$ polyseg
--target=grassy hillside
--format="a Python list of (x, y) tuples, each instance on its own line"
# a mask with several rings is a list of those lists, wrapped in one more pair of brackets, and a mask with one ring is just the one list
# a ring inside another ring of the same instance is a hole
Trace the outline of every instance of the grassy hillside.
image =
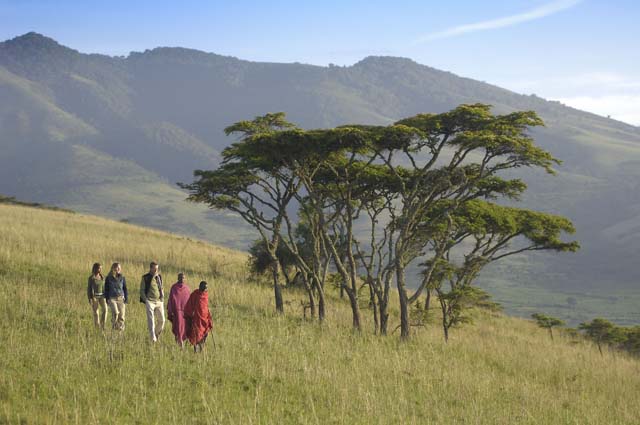
[[(300, 304), (304, 294), (285, 290), (287, 315), (275, 317), (270, 287), (247, 281), (244, 254), (189, 239), (90, 216), (0, 204), (0, 423), (222, 423), (226, 424), (287, 423), (363, 423), (610, 424), (637, 423), (640, 400), (640, 361), (606, 351), (602, 358), (593, 346), (564, 336), (552, 341), (529, 321), (478, 312), (476, 323), (454, 331), (449, 344), (445, 344), (436, 325), (418, 329), (411, 342), (400, 344), (396, 335), (380, 338), (370, 334), (368, 322), (362, 335), (351, 334), (349, 309), (331, 292), (327, 323), (322, 326), (303, 319)], [(145, 316), (142, 306), (134, 300), (137, 282), (151, 258), (160, 262), (165, 279), (170, 282), (178, 271), (185, 271), (192, 289), (201, 278), (210, 281), (210, 307), (214, 315), (216, 348), (209, 342), (202, 356), (178, 349), (168, 332), (154, 348), (147, 340)], [(85, 293), (86, 279), (93, 261), (121, 261), (133, 296), (127, 310), (127, 327), (123, 337), (94, 331)], [(398, 320), (393, 310), (392, 328)]]

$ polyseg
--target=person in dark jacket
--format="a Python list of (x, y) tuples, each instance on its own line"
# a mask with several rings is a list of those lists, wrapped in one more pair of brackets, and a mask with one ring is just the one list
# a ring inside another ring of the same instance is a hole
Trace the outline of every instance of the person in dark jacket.
[(107, 306), (104, 295), (104, 278), (102, 274), (102, 268), (100, 263), (94, 263), (92, 270), (92, 274), (88, 277), (87, 294), (89, 303), (92, 307), (94, 323), (96, 328), (103, 330), (105, 325), (107, 312)]
[(113, 263), (110, 273), (107, 276), (105, 280), (104, 294), (106, 302), (111, 312), (112, 328), (115, 330), (124, 330), (125, 324), (125, 307), (128, 302), (128, 294), (125, 277), (121, 272), (121, 265), (118, 263)]
[(155, 343), (162, 332), (164, 328), (165, 324), (163, 283), (162, 277), (159, 271), (159, 265), (154, 262), (150, 262), (149, 272), (142, 276), (140, 286), (140, 302), (145, 304), (147, 317), (147, 323), (151, 341)]

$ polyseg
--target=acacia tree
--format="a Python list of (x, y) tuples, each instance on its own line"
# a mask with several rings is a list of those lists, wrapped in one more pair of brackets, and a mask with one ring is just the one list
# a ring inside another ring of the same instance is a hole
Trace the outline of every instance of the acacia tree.
[[(377, 127), (373, 126), (345, 126), (322, 132), (315, 130), (311, 132), (317, 137), (314, 144), (316, 150), (314, 166), (301, 166), (296, 171), (305, 186), (304, 204), (308, 206), (307, 215), (314, 222), (319, 245), (325, 258), (330, 258), (342, 280), (340, 287), (348, 296), (352, 312), (354, 329), (361, 330), (361, 322), (359, 302), (359, 291), (363, 283), (369, 286), (376, 330), (386, 333), (388, 316), (387, 309), (392, 267), (383, 251), (392, 233), (380, 225), (381, 214), (388, 210), (395, 197), (395, 181), (389, 180), (388, 171), (384, 165), (376, 164), (375, 144), (382, 140), (408, 140), (415, 137), (416, 130), (406, 126)], [(371, 228), (368, 232), (371, 238), (363, 238), (354, 230), (356, 224), (363, 215), (368, 216)], [(367, 272), (363, 280), (359, 272), (362, 267)]]
[[(380, 170), (387, 172), (384, 166), (374, 164), (376, 157), (373, 145), (381, 139), (409, 139), (415, 136), (416, 130), (406, 126), (377, 127), (346, 126), (327, 130), (293, 130), (261, 135), (260, 138), (269, 139), (267, 143), (279, 146), (288, 153), (288, 163), (291, 173), (300, 179), (304, 190), (294, 195), (301, 206), (300, 214), (310, 226), (314, 260), (311, 265), (299, 254), (300, 267), (313, 277), (314, 282), (319, 282), (318, 288), (323, 289), (328, 263), (332, 263), (341, 279), (340, 287), (347, 295), (351, 306), (354, 330), (361, 330), (361, 316), (359, 304), (359, 290), (361, 286), (358, 259), (363, 258), (354, 225), (364, 211), (371, 212), (384, 193), (389, 204), (393, 196), (385, 186), (392, 187), (395, 182), (377, 187), (376, 183), (383, 183), (375, 176)], [(282, 239), (296, 256), (297, 251), (293, 235)], [(285, 215), (286, 230), (295, 229), (290, 216)], [(382, 318), (386, 321), (386, 303), (381, 303), (383, 310)], [(386, 298), (379, 292), (380, 299)]]
[(640, 326), (633, 326), (635, 327), (623, 328), (624, 333), (624, 337), (622, 343), (622, 348), (632, 354), (636, 355), (640, 355)]
[[(472, 199), (500, 197), (515, 198), (527, 187), (520, 179), (506, 179), (499, 176), (502, 172), (525, 166), (539, 167), (552, 174), (552, 165), (560, 162), (547, 152), (535, 146), (527, 131), (529, 127), (542, 125), (542, 121), (531, 111), (500, 115), (491, 114), (489, 104), (462, 105), (449, 112), (441, 114), (422, 114), (396, 122), (393, 128), (411, 128), (414, 136), (407, 138), (382, 137), (376, 140), (372, 148), (376, 159), (387, 168), (389, 173), (395, 180), (395, 196), (387, 212), (390, 218), (388, 228), (393, 234), (388, 252), (392, 262), (400, 302), (401, 338), (408, 338), (410, 334), (409, 305), (416, 300), (430, 280), (429, 275), (434, 270), (427, 270), (425, 277), (413, 295), (408, 296), (406, 282), (406, 270), (409, 264), (424, 253), (424, 248), (429, 242), (418, 232), (426, 220), (436, 220), (440, 217), (424, 215), (438, 203), (448, 200), (447, 209), (437, 211), (444, 216)], [(445, 249), (436, 249), (436, 260), (444, 255)]]
[[(333, 262), (342, 279), (342, 286), (350, 296), (353, 313), (353, 324), (356, 329), (360, 329), (360, 317), (357, 299), (354, 295), (357, 282), (353, 257), (350, 253), (353, 236), (352, 222), (353, 212), (352, 202), (342, 202), (355, 185), (350, 183), (328, 182), (320, 183), (322, 174), (340, 172), (345, 152), (356, 152), (365, 141), (365, 132), (357, 129), (345, 128), (323, 130), (307, 130), (293, 129), (275, 132), (263, 132), (250, 138), (252, 144), (268, 148), (277, 154), (271, 154), (270, 160), (278, 162), (278, 172), (297, 182), (292, 196), (301, 207), (300, 212), (309, 225), (314, 254), (309, 265), (309, 257), (302, 252), (296, 242), (296, 217), (284, 208), (281, 213), (281, 226), (277, 227), (280, 233), (278, 241), (285, 244), (296, 259), (298, 268), (303, 272), (304, 280), (311, 298), (311, 284), (319, 293), (319, 316), (321, 320), (324, 316), (324, 283), (329, 259)], [(338, 197), (330, 196), (333, 192), (342, 194)]]
[(273, 113), (258, 117), (251, 121), (241, 121), (225, 128), (226, 135), (239, 134), (241, 139), (222, 151), (222, 165), (215, 170), (194, 170), (194, 183), (178, 185), (190, 192), (189, 201), (207, 203), (210, 208), (234, 211), (259, 232), (270, 260), (270, 265), (273, 281), (276, 310), (281, 314), (285, 311), (279, 279), (279, 263), (277, 253), (284, 216), (300, 184), (284, 164), (283, 158), (287, 154), (265, 143), (258, 136), (264, 134), (271, 134), (294, 128), (293, 124), (285, 120), (284, 113)]
[(298, 140), (297, 145), (307, 147), (298, 149), (294, 171), (304, 185), (305, 193), (298, 194), (302, 214), (311, 225), (311, 235), (315, 253), (313, 265), (310, 269), (322, 293), (329, 263), (333, 264), (341, 278), (340, 289), (347, 293), (352, 311), (352, 324), (355, 330), (361, 330), (361, 316), (358, 297), (358, 280), (356, 258), (353, 247), (355, 238), (354, 223), (359, 213), (357, 195), (359, 175), (366, 172), (366, 168), (354, 166), (361, 161), (360, 156), (366, 149), (368, 135), (366, 131), (347, 127), (327, 130), (312, 130), (304, 134), (291, 134)]
[[(448, 340), (449, 330), (453, 325), (466, 322), (465, 308), (476, 303), (481, 293), (472, 284), (482, 269), (488, 264), (510, 256), (530, 251), (548, 250), (561, 251), (576, 251), (580, 246), (575, 242), (565, 242), (560, 239), (561, 233), (574, 233), (574, 228), (569, 220), (559, 216), (499, 205), (481, 200), (475, 199), (466, 202), (439, 220), (430, 220), (432, 216), (442, 216), (441, 213), (430, 211), (426, 215), (428, 219), (419, 230), (435, 247), (433, 256), (424, 263), (425, 267), (423, 285), (435, 289), (441, 307), (444, 338)], [(434, 209), (448, 209), (445, 204)]]
[(545, 315), (541, 313), (533, 313), (532, 316), (538, 326), (545, 329), (548, 329), (551, 338), (553, 341), (553, 337), (552, 328), (555, 327), (562, 326), (565, 324), (562, 320), (549, 316)]
[[(316, 287), (323, 305), (323, 290), (329, 264), (333, 264), (341, 279), (341, 288), (346, 291), (352, 308), (354, 328), (361, 329), (358, 293), (361, 281), (368, 285), (377, 329), (383, 334), (387, 333), (389, 289), (394, 279), (399, 293), (401, 338), (410, 336), (409, 307), (432, 280), (431, 275), (443, 276), (440, 266), (455, 245), (448, 238), (451, 232), (460, 230), (460, 211), (472, 200), (501, 197), (515, 199), (527, 188), (521, 180), (503, 178), (500, 173), (522, 167), (539, 167), (553, 174), (552, 165), (560, 162), (547, 152), (535, 146), (527, 133), (528, 128), (543, 124), (534, 112), (520, 112), (504, 115), (492, 115), (488, 105), (464, 105), (444, 114), (422, 114), (402, 120), (390, 126), (348, 126), (324, 130), (300, 130), (289, 125), (272, 127), (259, 120), (234, 126), (246, 138), (226, 150), (223, 166), (212, 172), (195, 172), (200, 180), (186, 187), (192, 190), (192, 199), (238, 212), (260, 231), (272, 259), (276, 299), (278, 291), (276, 248), (282, 242), (296, 259), (297, 267), (304, 273), (306, 288)], [(291, 215), (288, 208), (294, 198), (300, 207), (300, 215), (307, 222), (313, 255), (303, 255), (296, 242), (296, 217)], [(423, 279), (412, 296), (407, 293), (406, 269), (413, 260), (431, 254)], [(455, 272), (466, 282), (470, 282), (487, 262), (479, 257)], [(359, 237), (354, 227), (363, 216), (368, 218), (369, 230), (365, 238)], [(445, 228), (433, 231), (436, 223), (444, 223)]]
[[(416, 116), (387, 127), (365, 126), (347, 126), (325, 131), (313, 130), (309, 132), (291, 131), (268, 135), (274, 139), (297, 139), (297, 152), (302, 154), (295, 163), (295, 172), (304, 184), (306, 202), (312, 207), (324, 247), (332, 257), (351, 302), (355, 328), (359, 328), (358, 291), (358, 266), (366, 271), (365, 280), (378, 304), (377, 315), (380, 321), (380, 333), (386, 333), (388, 295), (390, 282), (395, 278), (400, 298), (402, 338), (409, 335), (408, 305), (417, 299), (429, 279), (428, 270), (423, 283), (410, 298), (406, 292), (405, 275), (408, 264), (423, 253), (423, 248), (430, 242), (420, 231), (426, 221), (436, 221), (440, 218), (434, 212), (445, 215), (474, 199), (501, 196), (515, 199), (527, 187), (518, 179), (504, 180), (497, 173), (522, 166), (539, 166), (552, 173), (551, 165), (558, 162), (547, 152), (535, 147), (525, 131), (530, 126), (542, 124), (533, 111), (493, 117), (487, 105), (464, 105), (448, 113)], [(354, 234), (354, 224), (364, 211), (369, 218), (371, 229), (368, 243)], [(336, 234), (344, 234), (344, 251), (340, 252), (336, 244)], [(438, 258), (447, 253), (446, 244), (435, 249)], [(480, 154), (478, 162), (465, 161), (471, 154)], [(432, 207), (446, 203), (447, 208), (438, 210)], [(311, 167), (308, 161), (311, 149), (314, 160)], [(387, 224), (379, 225), (384, 213)]]
[(390, 186), (387, 177), (385, 168), (372, 164), (368, 174), (362, 178), (360, 184), (361, 195), (359, 197), (361, 208), (366, 221), (367, 229), (367, 236), (355, 240), (355, 248), (360, 265), (365, 274), (363, 279), (369, 288), (370, 294), (370, 304), (373, 312), (374, 326), (374, 333), (383, 335), (387, 333), (389, 315), (387, 310), (389, 302), (389, 293), (391, 285), (393, 265), (389, 253), (390, 246), (393, 236), (393, 228), (384, 225), (383, 221), (385, 212), (389, 210), (394, 197), (394, 192), (389, 190)]
[(386, 166), (378, 164), (372, 164), (367, 167), (368, 172), (359, 178), (359, 189), (358, 198), (360, 205), (359, 213), (363, 219), (361, 237), (355, 240), (355, 248), (360, 265), (360, 269), (364, 272), (363, 280), (369, 288), (370, 294), (370, 303), (373, 312), (374, 326), (374, 332), (385, 336), (388, 331), (389, 314), (388, 310), (391, 285), (394, 275), (394, 268), (393, 243), (396, 230), (393, 213), (398, 191), (394, 178), (390, 174)]
[[(308, 206), (307, 215), (315, 225), (318, 244), (325, 258), (330, 258), (342, 280), (341, 287), (348, 296), (352, 310), (354, 328), (360, 330), (359, 288), (364, 284), (369, 286), (371, 304), (373, 308), (375, 329), (386, 335), (388, 318), (387, 308), (389, 297), (390, 283), (394, 276), (393, 249), (394, 224), (392, 208), (398, 197), (398, 184), (386, 165), (379, 163), (377, 147), (383, 144), (406, 144), (419, 135), (420, 131), (404, 125), (380, 126), (363, 126), (349, 125), (326, 131), (312, 130), (308, 136), (315, 136), (313, 145), (315, 150), (313, 166), (299, 166), (295, 171), (304, 184), (305, 195), (301, 202)], [(354, 231), (356, 223), (365, 215), (368, 219), (367, 238)], [(278, 138), (287, 137), (284, 132), (271, 137)], [(394, 172), (404, 174), (404, 170), (399, 166)], [(360, 276), (360, 270), (365, 270), (365, 277)], [(388, 219), (390, 210), (392, 219)]]
[(299, 221), (293, 233), (283, 238), (283, 244), (293, 250), (292, 255), (295, 260), (309, 299), (308, 303), (311, 313), (311, 317), (315, 317), (316, 294), (318, 309), (318, 318), (320, 322), (324, 321), (326, 313), (324, 290), (324, 285), (328, 272), (330, 259), (318, 233), (318, 224), (315, 215), (309, 212), (308, 207), (303, 201), (300, 205), (299, 214)]
[(595, 342), (601, 355), (603, 355), (602, 348), (602, 344), (608, 344), (612, 345), (624, 341), (624, 332), (614, 324), (602, 318), (596, 318), (589, 322), (584, 322), (579, 325), (579, 329), (585, 332), (586, 336)]
[(359, 217), (361, 206), (357, 196), (359, 185), (360, 174), (368, 171), (364, 168), (355, 166), (358, 162), (355, 153), (351, 152), (347, 158), (339, 156), (325, 162), (313, 180), (301, 175), (308, 193), (307, 202), (311, 209), (310, 216), (316, 216), (317, 228), (323, 248), (327, 251), (324, 255), (330, 257), (341, 278), (340, 290), (346, 292), (352, 311), (352, 322), (354, 329), (361, 331), (361, 314), (359, 304), (359, 283), (358, 268), (355, 249), (356, 235), (354, 229), (354, 224)]

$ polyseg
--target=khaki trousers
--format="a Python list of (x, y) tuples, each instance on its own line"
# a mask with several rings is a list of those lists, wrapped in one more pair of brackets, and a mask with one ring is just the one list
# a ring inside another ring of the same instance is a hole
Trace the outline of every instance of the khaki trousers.
[(108, 302), (109, 308), (111, 312), (111, 316), (112, 328), (115, 330), (124, 330), (125, 324), (125, 313), (126, 307), (124, 301), (124, 296), (119, 296), (121, 297), (111, 298)]
[[(147, 300), (145, 304), (146, 308), (148, 328), (151, 339), (153, 342), (157, 341), (158, 337), (164, 329), (165, 323), (165, 318), (163, 301), (151, 301)], [(156, 318), (158, 323), (156, 324)]]
[(106, 320), (107, 312), (107, 308), (106, 301), (103, 296), (99, 296), (91, 299), (91, 305), (93, 313), (93, 316), (95, 327), (104, 330)]

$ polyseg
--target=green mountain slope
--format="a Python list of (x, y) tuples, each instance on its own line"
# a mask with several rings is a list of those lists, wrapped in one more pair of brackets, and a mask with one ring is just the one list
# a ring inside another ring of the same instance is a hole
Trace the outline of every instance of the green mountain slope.
[[(214, 231), (207, 230), (207, 214), (179, 201), (184, 195), (175, 188), (175, 182), (191, 180), (192, 169), (216, 167), (220, 151), (233, 140), (224, 136), (223, 128), (236, 121), (273, 111), (285, 111), (291, 120), (306, 128), (355, 123), (383, 124), (421, 112), (442, 112), (463, 103), (490, 102), (497, 113), (531, 109), (539, 113), (548, 126), (533, 133), (537, 143), (564, 161), (556, 177), (524, 171), (530, 189), (523, 202), (527, 207), (566, 215), (575, 222), (583, 250), (573, 255), (523, 257), (487, 271), (483, 276), (483, 285), (505, 282), (494, 294), (515, 294), (501, 298), (510, 311), (524, 313), (522, 295), (508, 288), (514, 285), (562, 297), (591, 293), (596, 297), (640, 292), (635, 262), (640, 252), (640, 129), (530, 95), (520, 95), (492, 85), (461, 77), (401, 58), (369, 57), (349, 67), (322, 67), (299, 64), (257, 63), (184, 48), (158, 48), (121, 57), (82, 54), (39, 34), (31, 33), (0, 43), (0, 142), (5, 149), (0, 154), (0, 192), (27, 200), (47, 202), (200, 236), (241, 247), (251, 239), (247, 230), (237, 236), (238, 220), (225, 232), (228, 216), (213, 220)], [(96, 162), (119, 163), (117, 167), (95, 165), (91, 173), (92, 185), (85, 184), (87, 171), (78, 166), (89, 152)], [(635, 312), (618, 305), (614, 311), (605, 307), (599, 314), (636, 323)], [(113, 174), (119, 166), (127, 169), (121, 175), (132, 184), (115, 183)], [(195, 215), (200, 218), (189, 225), (183, 224)], [(565, 318), (570, 313), (559, 309)]]

